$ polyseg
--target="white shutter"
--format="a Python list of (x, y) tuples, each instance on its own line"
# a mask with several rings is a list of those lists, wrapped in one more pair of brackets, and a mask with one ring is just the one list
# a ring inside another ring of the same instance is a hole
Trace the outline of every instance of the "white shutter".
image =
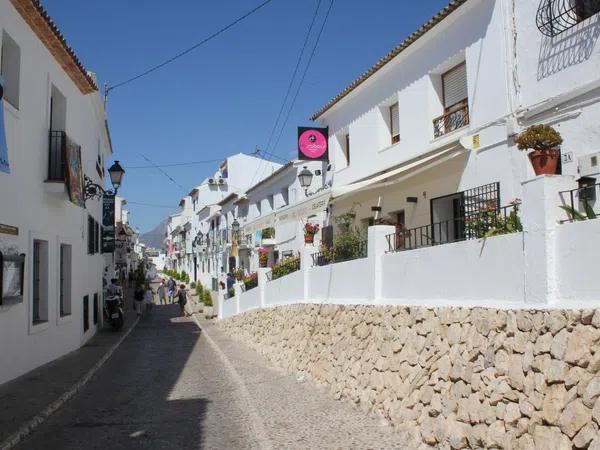
[(443, 75), (444, 103), (444, 107), (448, 108), (468, 98), (466, 68), (466, 64), (463, 63)]
[(390, 107), (390, 117), (391, 133), (392, 137), (399, 135), (399, 118), (398, 103), (396, 103)]

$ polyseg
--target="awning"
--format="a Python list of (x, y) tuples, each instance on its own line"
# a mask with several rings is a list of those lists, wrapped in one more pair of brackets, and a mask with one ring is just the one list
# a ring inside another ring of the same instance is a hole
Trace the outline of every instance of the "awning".
[[(332, 198), (336, 199), (346, 195), (371, 188), (379, 187), (383, 183), (387, 181), (391, 178), (399, 178), (403, 175), (411, 176), (442, 163), (467, 152), (465, 148), (460, 145), (452, 145), (454, 146), (443, 148), (433, 153), (427, 154), (417, 159), (412, 160), (384, 173), (379, 174), (355, 183), (333, 189), (332, 194)], [(392, 182), (400, 181), (396, 179)], [(408, 171), (412, 171), (409, 175)]]
[(274, 212), (262, 217), (261, 217), (256, 220), (246, 224), (243, 227), (243, 234), (253, 234), (257, 231), (261, 230), (265, 228), (273, 227), (275, 223), (275, 214)]

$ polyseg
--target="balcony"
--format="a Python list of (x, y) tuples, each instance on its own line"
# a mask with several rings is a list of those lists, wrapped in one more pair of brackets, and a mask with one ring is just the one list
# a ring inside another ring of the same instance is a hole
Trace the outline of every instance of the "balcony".
[(451, 108), (443, 115), (433, 120), (434, 138), (438, 138), (468, 125), (469, 123), (469, 112), (468, 103), (466, 100), (458, 104)]
[(49, 131), (49, 148), (48, 171), (47, 182), (60, 182), (64, 183), (66, 179), (67, 143), (67, 137), (65, 131)]

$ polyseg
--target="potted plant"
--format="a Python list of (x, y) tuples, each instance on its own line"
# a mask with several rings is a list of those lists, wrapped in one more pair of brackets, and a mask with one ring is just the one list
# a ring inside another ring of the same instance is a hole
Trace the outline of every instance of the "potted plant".
[(536, 175), (551, 175), (556, 174), (560, 152), (559, 147), (563, 140), (559, 132), (552, 127), (547, 125), (532, 125), (515, 138), (515, 142), (519, 150), (524, 150), (531, 149), (532, 151), (528, 155)]
[(244, 277), (243, 281), (245, 290), (246, 291), (250, 290), (258, 286), (258, 274), (255, 272), (251, 272), (248, 276)]
[(304, 234), (304, 238), (305, 244), (312, 244), (314, 241), (314, 236), (319, 232), (320, 228), (318, 224), (314, 224), (306, 223), (303, 228)]
[(267, 248), (263, 247), (259, 247), (257, 251), (258, 251), (259, 255), (259, 267), (264, 268), (266, 268), (268, 263), (268, 255), (269, 251)]

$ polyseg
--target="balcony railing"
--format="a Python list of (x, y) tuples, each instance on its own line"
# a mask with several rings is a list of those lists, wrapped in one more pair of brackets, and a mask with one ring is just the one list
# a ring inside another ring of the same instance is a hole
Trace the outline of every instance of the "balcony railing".
[(48, 171), (48, 181), (61, 182), (66, 181), (66, 163), (67, 157), (66, 153), (67, 145), (67, 137), (65, 131), (49, 131), (49, 148)]
[(518, 215), (520, 204), (516, 202), (498, 209), (485, 210), (469, 216), (442, 221), (411, 229), (399, 230), (387, 236), (388, 251), (392, 252), (408, 250), (474, 239), (479, 239), (496, 235), (513, 233), (522, 231), (522, 225)]
[(368, 245), (368, 241), (364, 240), (350, 246), (346, 246), (342, 248), (336, 248), (335, 246), (331, 249), (322, 251), (312, 254), (313, 266), (325, 266), (334, 263), (342, 262), (367, 257)]
[(559, 206), (567, 212), (568, 218), (561, 223), (579, 221), (598, 218), (600, 215), (600, 203), (598, 200), (600, 196), (600, 183), (592, 184), (568, 191), (559, 192), (565, 204)]
[(434, 133), (434, 137), (437, 138), (468, 125), (469, 123), (469, 112), (468, 103), (464, 102), (454, 107), (443, 115), (433, 120)]

